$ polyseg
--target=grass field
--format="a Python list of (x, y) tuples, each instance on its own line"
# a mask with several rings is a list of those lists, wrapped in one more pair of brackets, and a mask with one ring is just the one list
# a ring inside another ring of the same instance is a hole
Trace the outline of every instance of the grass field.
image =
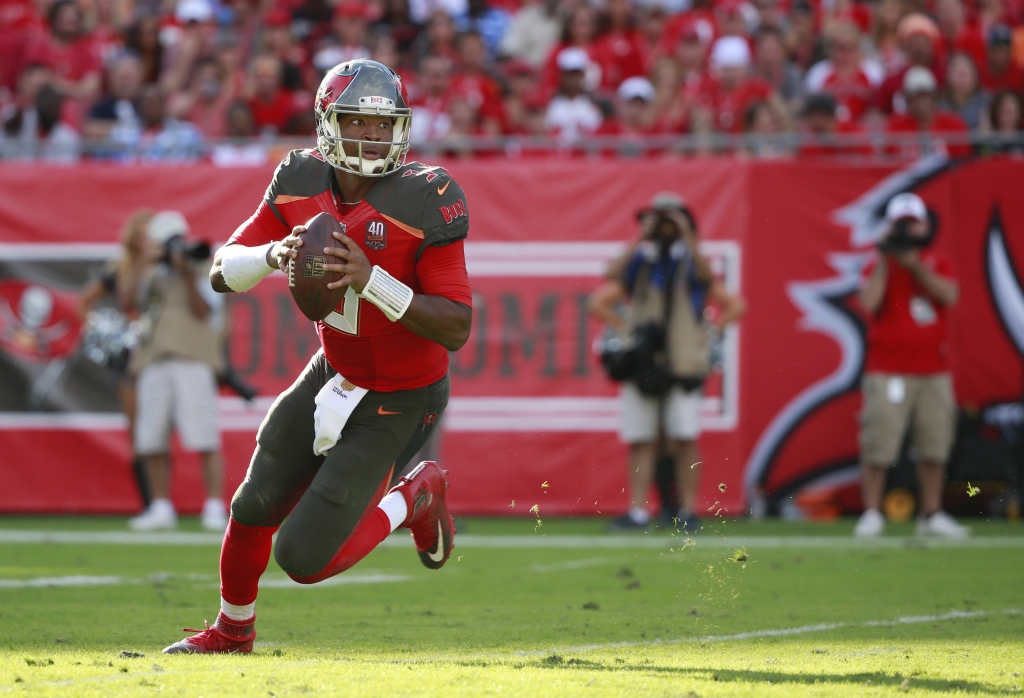
[(662, 533), (613, 537), (604, 535), (604, 521), (570, 520), (468, 520), (449, 565), (437, 573), (422, 568), (406, 536), (396, 535), (351, 571), (315, 587), (294, 586), (271, 561), (258, 602), (258, 644), (253, 656), (163, 656), (159, 650), (216, 613), (218, 537), (201, 533), (194, 521), (184, 523), (180, 533), (148, 537), (126, 533), (122, 519), (4, 518), (0, 521), (0, 695), (140, 695), (237, 696), (344, 695), (715, 696), (1013, 694), (1024, 686), (1024, 525), (974, 523), (974, 539), (960, 545), (924, 544), (909, 537), (912, 529), (891, 527), (891, 536), (866, 546), (848, 537), (853, 523), (819, 524), (721, 522), (688, 541)]

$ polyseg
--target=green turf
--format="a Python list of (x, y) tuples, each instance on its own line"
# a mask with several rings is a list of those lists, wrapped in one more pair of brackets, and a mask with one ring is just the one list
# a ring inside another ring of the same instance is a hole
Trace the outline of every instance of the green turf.
[[(829, 524), (719, 522), (693, 545), (671, 538), (664, 549), (598, 548), (583, 539), (577, 549), (460, 547), (440, 573), (424, 569), (410, 547), (383, 547), (343, 576), (361, 583), (311, 588), (265, 588), (260, 595), (257, 651), (249, 657), (168, 657), (158, 651), (217, 612), (217, 545), (0, 544), (0, 695), (96, 695), (279, 696), (305, 694), (348, 695), (627, 695), (716, 696), (1005, 694), (1024, 686), (1024, 615), (1024, 548), (990, 547), (863, 549), (843, 547), (853, 522)], [(470, 519), (464, 529), (474, 535), (554, 536), (603, 534), (605, 521), (543, 521)], [(747, 561), (734, 561), (735, 550), (707, 544), (721, 536), (836, 536), (837, 543), (795, 548), (746, 547)], [(123, 520), (66, 518), (0, 518), (0, 530), (122, 530)], [(14, 588), (18, 580), (74, 576), (121, 577), (117, 586)], [(978, 535), (1016, 539), (1024, 534), (1020, 525), (974, 524)], [(738, 638), (721, 636), (802, 628), (796, 634)], [(265, 578), (280, 586), (285, 575), (272, 563)], [(891, 623), (902, 616), (917, 622)], [(807, 632), (815, 624), (835, 625)]]

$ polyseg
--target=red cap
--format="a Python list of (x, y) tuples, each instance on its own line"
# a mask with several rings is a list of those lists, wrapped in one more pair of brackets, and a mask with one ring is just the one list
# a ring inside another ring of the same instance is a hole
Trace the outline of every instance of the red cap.
[(544, 93), (538, 90), (524, 96), (523, 101), (524, 107), (530, 110), (542, 110), (546, 109), (548, 105), (548, 101)]
[(335, 17), (351, 17), (368, 18), (368, 8), (364, 3), (354, 0), (344, 0), (335, 7), (334, 14)]
[(264, 24), (267, 26), (289, 26), (291, 23), (291, 18), (288, 12), (282, 9), (272, 9), (264, 16)]
[(503, 71), (507, 77), (526, 75), (534, 75), (537, 71), (531, 64), (521, 59), (512, 59), (505, 64)]

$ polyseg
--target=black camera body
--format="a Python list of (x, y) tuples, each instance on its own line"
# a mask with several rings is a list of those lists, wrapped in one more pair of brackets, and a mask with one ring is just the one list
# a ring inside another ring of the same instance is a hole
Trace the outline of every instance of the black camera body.
[(160, 261), (166, 264), (171, 264), (172, 259), (175, 254), (180, 252), (185, 258), (195, 261), (204, 261), (210, 258), (211, 254), (211, 245), (204, 240), (193, 241), (189, 241), (180, 235), (176, 235), (165, 241), (163, 254)]
[(902, 253), (926, 247), (931, 242), (931, 236), (914, 236), (909, 231), (909, 219), (896, 220), (893, 226), (892, 232), (877, 244), (877, 249), (884, 253)]

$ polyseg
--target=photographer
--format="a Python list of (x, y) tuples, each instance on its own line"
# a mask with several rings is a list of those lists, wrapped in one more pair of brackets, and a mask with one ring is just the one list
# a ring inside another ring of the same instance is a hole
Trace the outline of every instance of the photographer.
[[(590, 312), (626, 338), (620, 342), (626, 349), (601, 356), (612, 378), (623, 381), (621, 389), (621, 438), (630, 445), (629, 473), (631, 504), (629, 512), (612, 522), (616, 530), (641, 530), (648, 526), (647, 496), (659, 451), (659, 427), (663, 427), (667, 450), (674, 459), (681, 504), (678, 514), (681, 526), (692, 532), (700, 528), (694, 509), (700, 473), (698, 447), (703, 380), (710, 371), (709, 324), (704, 315), (707, 300), (715, 300), (722, 310), (712, 325), (719, 330), (744, 313), (744, 303), (715, 281), (708, 261), (698, 250), (696, 220), (681, 198), (669, 192), (655, 195), (649, 209), (639, 213), (640, 237), (624, 256), (610, 265), (607, 282), (592, 293), (589, 302)], [(626, 303), (625, 317), (618, 309)]]
[[(87, 328), (84, 344), (97, 335), (102, 335), (94, 344), (100, 351), (99, 362), (117, 375), (117, 393), (121, 407), (128, 421), (128, 433), (133, 435), (136, 410), (136, 388), (134, 379), (129, 370), (130, 354), (133, 344), (129, 323), (137, 318), (137, 299), (138, 281), (151, 262), (147, 258), (147, 227), (152, 216), (152, 211), (142, 209), (132, 213), (121, 229), (121, 256), (104, 270), (101, 276), (90, 283), (79, 296), (78, 311)], [(143, 460), (133, 453), (133, 472), (143, 508), (150, 506), (151, 496)], [(102, 310), (104, 305), (107, 312), (105, 316), (97, 317), (97, 306)]]
[(147, 327), (131, 367), (137, 375), (137, 411), (135, 423), (135, 452), (144, 457), (153, 499), (146, 511), (128, 522), (136, 531), (175, 527), (178, 519), (169, 498), (170, 484), (168, 445), (172, 425), (176, 430), (185, 449), (202, 454), (207, 496), (202, 515), (203, 528), (222, 531), (227, 523), (225, 507), (221, 497), (222, 466), (217, 423), (217, 373), (223, 361), (220, 345), (222, 302), (206, 280), (211, 265), (209, 244), (186, 242), (189, 229), (185, 218), (174, 210), (154, 214), (146, 230), (152, 257), (158, 261), (140, 281), (139, 296)]
[(949, 260), (928, 248), (935, 232), (924, 203), (916, 194), (904, 193), (891, 198), (886, 208), (887, 231), (878, 245), (878, 256), (865, 267), (859, 294), (860, 303), (869, 316), (866, 364), (862, 384), (864, 402), (860, 433), (862, 488), (865, 510), (855, 528), (854, 535), (868, 537), (881, 535), (886, 521), (880, 510), (888, 469), (896, 464), (907, 428), (912, 427), (912, 455), (915, 459), (920, 489), (920, 502), (917, 534), (962, 538), (970, 532), (941, 509), (946, 462), (954, 439), (955, 403), (948, 365), (947, 309), (957, 302), (959, 291)]

